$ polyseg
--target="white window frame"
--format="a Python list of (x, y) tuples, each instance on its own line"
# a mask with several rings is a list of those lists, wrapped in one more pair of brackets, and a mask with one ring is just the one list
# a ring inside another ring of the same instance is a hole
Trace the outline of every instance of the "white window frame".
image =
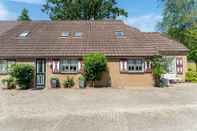
[(82, 32), (75, 32), (74, 35), (74, 37), (79, 38), (82, 36)]
[[(166, 67), (167, 74), (176, 74), (176, 56), (165, 56), (162, 58), (166, 59), (166, 63), (167, 61), (166, 65), (165, 63)], [(169, 62), (170, 62), (170, 63), (169, 64)]]
[(22, 32), (19, 36), (20, 37), (27, 37), (30, 33), (30, 31), (26, 31)]
[[(79, 60), (75, 59), (62, 59), (60, 62), (60, 73), (78, 73), (80, 68), (79, 65)], [(62, 68), (64, 68), (69, 68), (66, 70)]]
[(65, 31), (61, 33), (61, 38), (68, 38), (70, 36), (70, 32)]
[(129, 73), (144, 73), (144, 65), (145, 63), (144, 59), (129, 59), (127, 65), (127, 69)]
[(122, 31), (116, 31), (115, 33), (116, 37), (121, 38), (119, 37), (124, 37), (125, 35), (126, 34)]
[[(10, 69), (12, 65), (16, 63), (15, 60), (0, 60), (0, 74), (7, 74), (9, 71), (9, 67)], [(5, 68), (4, 69), (4, 70), (1, 69)], [(2, 65), (3, 64), (5, 65)], [(5, 67), (2, 67), (3, 66)]]

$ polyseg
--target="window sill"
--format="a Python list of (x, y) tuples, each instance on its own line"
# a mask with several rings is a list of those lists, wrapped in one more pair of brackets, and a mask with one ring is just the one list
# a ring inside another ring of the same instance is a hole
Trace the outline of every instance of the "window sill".
[(134, 72), (124, 71), (119, 72), (122, 74), (145, 74), (145, 72)]
[(58, 73), (52, 73), (55, 74), (80, 74), (80, 72), (60, 72)]

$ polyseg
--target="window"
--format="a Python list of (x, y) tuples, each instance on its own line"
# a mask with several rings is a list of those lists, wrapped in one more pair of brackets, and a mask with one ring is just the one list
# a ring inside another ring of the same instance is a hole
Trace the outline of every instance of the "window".
[(69, 37), (69, 32), (62, 32), (61, 37), (65, 38)]
[(172, 56), (166, 56), (164, 57), (166, 64), (165, 62), (165, 66), (167, 73), (172, 74), (176, 74), (176, 57)]
[(80, 32), (75, 32), (74, 35), (76, 37), (81, 37), (82, 35), (82, 33)]
[(7, 72), (7, 67), (8, 69), (7, 65), (7, 61), (5, 60), (0, 60), (0, 73), (2, 74), (6, 74)]
[(128, 61), (128, 72), (135, 72), (133, 73), (138, 72), (144, 72), (144, 60), (140, 59), (131, 59), (129, 60)]
[(79, 70), (78, 63), (80, 62), (77, 60), (62, 60), (60, 64), (60, 72), (63, 73), (77, 73)]
[(123, 37), (124, 36), (124, 32), (120, 31), (116, 31), (118, 32), (115, 32), (116, 37)]
[(25, 31), (23, 32), (18, 36), (21, 37), (27, 37), (28, 36), (30, 32), (29, 31)]
[(12, 65), (15, 64), (15, 61), (14, 61), (0, 60), (0, 74), (7, 74)]

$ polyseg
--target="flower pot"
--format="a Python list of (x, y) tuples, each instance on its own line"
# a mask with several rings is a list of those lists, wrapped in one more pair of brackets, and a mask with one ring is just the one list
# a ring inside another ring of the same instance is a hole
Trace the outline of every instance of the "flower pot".
[(60, 86), (59, 81), (54, 79), (55, 80), (51, 80), (51, 88), (59, 88)]
[(86, 88), (85, 87), (85, 80), (80, 80), (79, 83), (79, 87), (82, 89)]

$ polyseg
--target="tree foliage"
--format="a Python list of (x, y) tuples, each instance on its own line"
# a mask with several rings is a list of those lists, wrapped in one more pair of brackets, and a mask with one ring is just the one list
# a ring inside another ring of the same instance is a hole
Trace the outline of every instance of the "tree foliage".
[(162, 21), (158, 24), (159, 29), (170, 37), (184, 44), (190, 50), (188, 54), (188, 58), (196, 62), (196, 67), (197, 65), (197, 44), (196, 39), (197, 41), (197, 1), (195, 0), (160, 0), (163, 4), (164, 7), (163, 12), (163, 17)]
[(155, 85), (156, 87), (160, 87), (161, 85), (160, 81), (162, 74), (164, 74), (166, 71), (165, 67), (166, 65), (165, 66), (166, 63), (164, 59), (161, 58), (163, 57), (157, 56), (152, 59), (153, 74), (155, 81)]
[(184, 39), (183, 41), (185, 44), (190, 50), (188, 54), (188, 58), (191, 60), (193, 60), (196, 64), (196, 68), (197, 66), (197, 24), (195, 25), (193, 25), (195, 26), (191, 28), (186, 30), (184, 33)]
[(47, 13), (51, 19), (52, 20), (94, 20), (111, 19), (115, 19), (119, 16), (127, 16), (127, 12), (125, 10), (118, 7), (117, 4), (116, 0), (47, 0), (46, 4), (43, 5), (43, 12)]
[(28, 14), (28, 10), (25, 8), (21, 11), (21, 15), (18, 17), (18, 21), (31, 21), (31, 20)]
[(188, 28), (190, 28), (197, 20), (197, 1), (195, 0), (160, 0), (163, 4), (164, 8), (163, 9), (163, 17), (162, 22), (159, 23), (159, 28), (160, 30), (168, 33), (169, 31), (174, 30), (176, 29), (181, 30)]
[(100, 80), (101, 77), (103, 72), (106, 71), (107, 67), (107, 60), (105, 56), (103, 54), (99, 53), (93, 53), (86, 55), (84, 58), (84, 73), (86, 80), (91, 81), (93, 82), (93, 86), (94, 88), (94, 83), (95, 81)]
[(33, 67), (32, 65), (24, 64), (16, 64), (11, 67), (10, 76), (16, 79), (16, 83), (23, 89), (28, 89), (33, 79)]

